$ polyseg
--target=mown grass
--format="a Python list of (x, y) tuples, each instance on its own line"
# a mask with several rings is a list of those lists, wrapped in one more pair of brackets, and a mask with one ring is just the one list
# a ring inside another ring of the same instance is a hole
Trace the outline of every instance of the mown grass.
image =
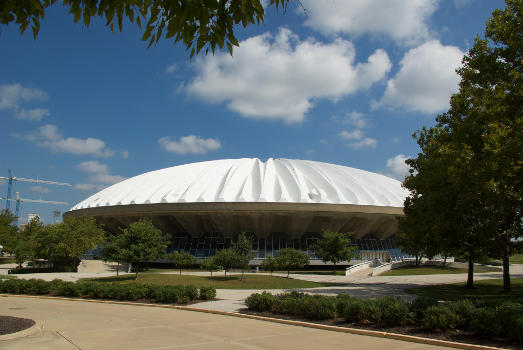
[(511, 264), (523, 264), (523, 254), (515, 254), (511, 256), (510, 256), (509, 260)]
[(129, 275), (91, 279), (90, 280), (105, 282), (138, 283), (146, 283), (160, 285), (186, 285), (190, 284), (198, 286), (212, 286), (218, 289), (282, 289), (322, 287), (336, 285), (332, 283), (319, 283), (274, 276), (246, 274), (241, 282), (241, 275), (215, 276), (200, 276), (152, 273), (146, 272), (138, 274), (138, 279), (134, 281), (134, 275)]
[(0, 265), (3, 264), (8, 264), (15, 263), (16, 261), (14, 257), (0, 257)]
[[(384, 272), (379, 276), (396, 276), (419, 275), (446, 274), (460, 274), (469, 272), (467, 268), (446, 267), (436, 266), (406, 266), (408, 267), (403, 267)], [(497, 268), (495, 268), (480, 266), (474, 266), (474, 272), (476, 273), (497, 271), (501, 271)]]
[(512, 301), (521, 303), (523, 292), (523, 278), (511, 278), (511, 282), (512, 292), (503, 292), (503, 279), (497, 279), (474, 281), (474, 289), (466, 289), (466, 283), (462, 283), (430, 286), (415, 288), (409, 288), (404, 291), (410, 294), (431, 297), (440, 300), (444, 300), (448, 301), (464, 299), (471, 299), (477, 301), (495, 302)]

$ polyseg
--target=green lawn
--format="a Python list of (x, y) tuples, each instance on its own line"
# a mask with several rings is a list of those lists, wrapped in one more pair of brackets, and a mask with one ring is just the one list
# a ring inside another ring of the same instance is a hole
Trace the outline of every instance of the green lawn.
[(502, 291), (503, 281), (502, 279), (483, 280), (474, 282), (475, 289), (465, 289), (465, 283), (429, 286), (417, 288), (411, 288), (404, 290), (408, 293), (420, 296), (426, 296), (441, 300), (453, 300), (466, 299), (481, 300), (489, 302), (495, 302), (510, 301), (521, 302), (523, 293), (523, 279), (519, 278), (511, 278), (512, 291), (508, 293)]
[(178, 275), (176, 274), (163, 274), (146, 272), (138, 274), (138, 280), (134, 281), (134, 275), (128, 275), (117, 277), (110, 277), (91, 279), (96, 281), (130, 283), (146, 283), (162, 285), (183, 285), (192, 284), (198, 286), (213, 286), (219, 289), (282, 289), (322, 287), (336, 285), (331, 283), (319, 283), (279, 277), (273, 277), (266, 275), (258, 275), (246, 274), (241, 282), (241, 275), (215, 276), (211, 277), (207, 276)]
[[(384, 272), (379, 276), (395, 276), (418, 275), (445, 274), (459, 274), (468, 272), (467, 268), (446, 267), (432, 266), (410, 266), (406, 267), (399, 268)], [(500, 271), (499, 269), (495, 268), (480, 266), (474, 266), (474, 272), (483, 272)]]
[(14, 263), (16, 262), (14, 257), (0, 257), (0, 264), (5, 264)]
[(510, 256), (509, 260), (511, 264), (523, 264), (523, 254), (515, 254), (511, 256)]

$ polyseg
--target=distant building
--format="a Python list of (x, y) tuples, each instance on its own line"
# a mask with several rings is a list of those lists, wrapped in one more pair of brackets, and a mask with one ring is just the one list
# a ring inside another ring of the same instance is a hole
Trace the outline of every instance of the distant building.
[(253, 249), (257, 259), (275, 255), (281, 248), (290, 247), (308, 252), (314, 260), (312, 246), (324, 230), (343, 232), (356, 232), (352, 239), (358, 246), (362, 256), (380, 252), (395, 260), (402, 257), (393, 235), (398, 231), (396, 217), (403, 215), (403, 202), (408, 193), (397, 180), (378, 174), (343, 166), (313, 161), (269, 158), (266, 162), (256, 159), (245, 158), (219, 160), (187, 164), (149, 172), (128, 179), (100, 191), (71, 208), (63, 217), (92, 216), (108, 230), (117, 233), (123, 228), (142, 217), (151, 219), (156, 227), (172, 237), (169, 250), (185, 250), (198, 257), (212, 256), (218, 250), (230, 247), (237, 234), (244, 231), (253, 236)]
[(27, 221), (28, 223), (32, 221), (35, 217), (36, 219), (37, 217), (38, 221), (41, 221), (41, 218), (39, 214), (35, 213), (29, 213), (28, 216), (28, 221)]

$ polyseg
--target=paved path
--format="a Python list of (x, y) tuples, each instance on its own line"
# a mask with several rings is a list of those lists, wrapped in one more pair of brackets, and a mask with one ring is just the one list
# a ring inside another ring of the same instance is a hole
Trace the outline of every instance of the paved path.
[(0, 314), (34, 319), (43, 329), (36, 334), (17, 339), (0, 341), (0, 349), (14, 350), (19, 349), (59, 350), (64, 349), (141, 349), (147, 350), (160, 349), (390, 349), (407, 350), (414, 349), (441, 350), (447, 348), (396, 340), (329, 331), (228, 316), (154, 307), (93, 303), (87, 302), (9, 297), (0, 298)]

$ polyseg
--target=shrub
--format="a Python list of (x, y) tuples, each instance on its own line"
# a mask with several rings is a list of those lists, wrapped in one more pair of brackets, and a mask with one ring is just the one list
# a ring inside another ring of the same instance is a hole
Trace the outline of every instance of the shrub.
[(457, 319), (456, 314), (452, 310), (445, 306), (431, 306), (426, 309), (422, 319), (421, 318), (420, 325), (424, 328), (432, 330), (439, 330), (454, 329), (457, 323)]
[(271, 307), (276, 297), (271, 294), (267, 292), (262, 292), (261, 294), (257, 293), (252, 294), (245, 299), (246, 304), (250, 310), (261, 312), (271, 310)]
[(390, 297), (386, 297), (376, 301), (377, 305), (381, 311), (381, 318), (380, 323), (388, 326), (392, 326), (405, 325), (410, 322), (409, 305), (399, 298)]
[(216, 288), (211, 286), (206, 287), (204, 286), (202, 287), (200, 287), (199, 294), (199, 298), (203, 300), (207, 300), (214, 299), (216, 296)]
[(474, 312), (473, 317), (470, 323), (470, 328), (475, 331), (481, 336), (488, 337), (501, 335), (504, 331), (502, 321), (499, 319), (495, 308), (490, 308), (483, 307), (477, 308)]
[(21, 280), (13, 279), (8, 279), (2, 282), (2, 292), (7, 293), (18, 294), (20, 289), (20, 285), (19, 281)]
[(342, 317), (345, 313), (346, 306), (350, 303), (352, 299), (355, 299), (353, 297), (347, 294), (340, 294), (336, 296), (336, 307), (337, 315)]
[(347, 299), (343, 301), (344, 305), (343, 306), (343, 313), (342, 315), (347, 322), (361, 322), (364, 318), (364, 301), (360, 299), (354, 298), (350, 298), (352, 299)]
[(381, 323), (383, 315), (383, 311), (379, 303), (375, 300), (363, 300), (362, 318), (361, 321), (364, 322), (369, 321), (377, 324)]
[(503, 326), (504, 331), (503, 333), (507, 335), (511, 338), (520, 341), (523, 339), (522, 334), (522, 314), (523, 312), (521, 304), (512, 302), (505, 302), (497, 308), (497, 317), (501, 322)]
[(456, 316), (456, 328), (464, 330), (468, 329), (476, 308), (473, 302), (467, 299), (463, 299), (465, 300), (461, 300), (450, 302), (446, 305), (449, 309), (453, 311)]
[(331, 319), (336, 317), (336, 307), (335, 298), (331, 297), (321, 296), (316, 295), (305, 298), (297, 299), (305, 305), (306, 314), (305, 312), (305, 317), (312, 319)]
[(427, 308), (433, 306), (437, 306), (438, 304), (437, 300), (433, 298), (422, 296), (420, 297), (419, 297), (413, 301), (410, 307), (410, 311), (413, 313), (416, 320), (419, 321), (423, 318), (424, 313)]
[(80, 294), (79, 288), (77, 286), (74, 282), (69, 282), (65, 281), (59, 285), (56, 291), (56, 294), (59, 295), (69, 297), (78, 297)]
[(191, 300), (194, 300), (198, 298), (198, 289), (196, 286), (192, 285), (187, 285), (183, 288), (185, 289), (183, 295), (188, 297), (190, 301)]

